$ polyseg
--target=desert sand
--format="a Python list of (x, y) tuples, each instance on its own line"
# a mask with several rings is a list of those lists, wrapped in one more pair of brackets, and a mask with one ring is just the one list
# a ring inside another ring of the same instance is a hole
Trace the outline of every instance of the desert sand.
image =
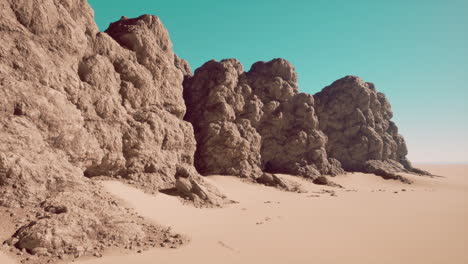
[[(125, 251), (107, 251), (103, 258), (90, 258), (76, 261), (81, 264), (150, 263), (342, 263), (454, 263), (468, 263), (468, 165), (421, 165), (425, 169), (445, 178), (433, 178), (411, 175), (405, 175), (415, 182), (410, 185), (394, 180), (385, 180), (372, 174), (352, 173), (335, 177), (334, 181), (344, 186), (343, 189), (312, 184), (301, 178), (285, 175), (280, 176), (300, 183), (307, 193), (286, 192), (270, 187), (246, 182), (236, 177), (222, 176), (211, 176), (207, 179), (237, 203), (221, 208), (196, 208), (182, 203), (178, 198), (164, 194), (150, 195), (117, 181), (101, 181), (102, 185), (113, 195), (123, 200), (143, 216), (158, 223), (190, 237), (191, 243), (178, 249), (157, 249), (131, 254)], [(0, 263), (16, 263), (11, 257), (0, 255)]]

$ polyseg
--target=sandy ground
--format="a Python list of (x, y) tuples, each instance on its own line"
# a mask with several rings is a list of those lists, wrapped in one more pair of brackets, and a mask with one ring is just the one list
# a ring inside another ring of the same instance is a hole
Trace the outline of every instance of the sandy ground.
[[(335, 177), (334, 181), (342, 185), (345, 189), (322, 187), (291, 176), (282, 176), (300, 182), (307, 193), (289, 193), (272, 188), (243, 182), (236, 177), (212, 176), (208, 179), (230, 198), (240, 202), (221, 209), (199, 209), (184, 205), (176, 198), (163, 194), (152, 196), (118, 182), (102, 182), (108, 191), (124, 200), (142, 215), (162, 225), (171, 226), (173, 230), (190, 236), (192, 241), (181, 249), (158, 249), (127, 255), (122, 252), (109, 252), (102, 258), (95, 258), (77, 261), (82, 264), (167, 263), (349, 263), (399, 263), (424, 264), (439, 263), (468, 264), (468, 165), (426, 165), (420, 167), (447, 178), (430, 178), (408, 175), (416, 183), (409, 185), (394, 181), (387, 181), (373, 175), (357, 173)], [(0, 254), (0, 263), (7, 264), (15, 262)], [(322, 189), (336, 191), (336, 196), (323, 192)]]
[[(5, 212), (6, 211), (1, 211), (0, 214), (0, 244), (7, 239), (14, 233), (17, 228), (15, 227), (15, 223), (12, 222), (9, 213)], [(4, 264), (16, 263), (13, 258), (0, 251), (0, 264)]]

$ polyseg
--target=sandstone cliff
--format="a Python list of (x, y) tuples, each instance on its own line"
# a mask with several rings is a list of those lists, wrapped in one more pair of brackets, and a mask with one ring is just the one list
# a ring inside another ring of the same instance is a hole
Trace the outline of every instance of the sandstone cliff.
[(15, 235), (13, 246), (57, 257), (64, 253), (80, 255), (87, 253), (107, 243), (122, 245), (145, 239), (145, 233), (150, 234), (146, 225), (137, 221), (87, 178), (102, 175), (123, 178), (148, 190), (174, 188), (178, 178), (186, 178), (194, 186), (188, 190), (192, 194), (180, 193), (202, 203), (220, 204), (223, 198), (216, 190), (206, 185), (193, 167), (193, 158), (196, 146), (192, 126), (183, 120), (185, 106), (182, 95), (183, 76), (191, 71), (188, 64), (174, 54), (167, 30), (156, 16), (145, 15), (135, 19), (123, 19), (110, 25), (106, 33), (98, 32), (93, 17), (93, 11), (85, 1), (71, 0), (23, 0), (0, 0), (0, 87), (0, 206), (22, 207), (30, 211), (25, 223)]
[(97, 254), (106, 246), (156, 245), (171, 233), (159, 227), (146, 223), (105, 193), (91, 178), (99, 176), (110, 176), (136, 185), (148, 191), (165, 191), (182, 196), (199, 205), (219, 205), (225, 202), (225, 197), (204, 181), (198, 173), (236, 175), (282, 186), (277, 177), (263, 172), (301, 175), (323, 183), (328, 181), (318, 176), (341, 174), (343, 170), (373, 172), (388, 178), (403, 179), (396, 174), (401, 171), (424, 173), (411, 167), (406, 158), (407, 150), (403, 139), (392, 122), (390, 106), (383, 95), (357, 77), (347, 77), (334, 83), (315, 96), (299, 92), (296, 72), (290, 63), (282, 59), (255, 63), (247, 73), (235, 59), (208, 62), (192, 74), (188, 63), (174, 54), (168, 32), (157, 17), (149, 15), (131, 19), (125, 17), (109, 26), (105, 32), (98, 32), (91, 8), (84, 0), (0, 0), (0, 207), (16, 208), (23, 213), (12, 214), (12, 221), (21, 221), (17, 231), (7, 244), (34, 254), (57, 258), (67, 255)]

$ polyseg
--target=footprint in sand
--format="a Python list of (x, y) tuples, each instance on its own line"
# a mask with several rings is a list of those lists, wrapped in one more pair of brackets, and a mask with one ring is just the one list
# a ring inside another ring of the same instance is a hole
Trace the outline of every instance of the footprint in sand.
[(270, 221), (272, 219), (270, 217), (266, 217), (263, 221), (260, 221), (256, 223), (256, 225), (260, 225), (265, 223), (266, 222)]
[(240, 251), (233, 248), (228, 245), (222, 241), (218, 241), (218, 244), (223, 247), (231, 251), (238, 253), (240, 253)]
[(276, 201), (278, 202), (268, 201), (263, 202), (266, 204), (277, 203), (275, 204), (279, 204), (282, 202)]
[[(330, 194), (330, 196), (337, 196), (335, 191), (333, 190), (322, 189), (321, 191), (315, 191), (311, 193), (318, 194)], [(312, 195), (311, 197), (313, 197)]]

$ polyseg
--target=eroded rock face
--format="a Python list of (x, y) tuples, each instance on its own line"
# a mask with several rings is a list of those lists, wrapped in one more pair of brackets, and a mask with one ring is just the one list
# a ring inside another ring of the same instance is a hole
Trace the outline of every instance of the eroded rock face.
[(373, 86), (355, 77), (348, 77), (338, 81), (317, 95), (318, 104), (313, 96), (298, 92), (297, 76), (291, 64), (281, 59), (255, 63), (247, 73), (237, 60), (209, 61), (191, 76), (190, 66), (173, 52), (168, 32), (156, 16), (145, 15), (132, 19), (124, 17), (111, 25), (105, 32), (99, 32), (94, 22), (92, 10), (84, 0), (0, 0), (0, 183), (0, 206), (25, 209), (29, 215), (9, 243), (28, 252), (58, 257), (63, 254), (82, 255), (107, 246), (127, 246), (144, 242), (150, 236), (169, 235), (153, 225), (139, 221), (135, 215), (122, 208), (90, 178), (102, 175), (123, 178), (147, 190), (171, 190), (200, 204), (221, 204), (225, 197), (200, 177), (193, 164), (204, 174), (224, 174), (255, 178), (264, 183), (285, 188), (286, 183), (278, 177), (264, 172), (297, 174), (324, 182), (320, 175), (342, 173), (340, 161), (346, 169), (379, 173), (391, 178), (403, 169), (415, 171), (406, 159), (406, 146), (391, 119), (390, 106), (383, 95), (375, 92)]
[(242, 65), (236, 59), (229, 59), (219, 62), (211, 60), (195, 71), (195, 75), (184, 80), (184, 96), (187, 107), (186, 120), (191, 122), (194, 128), (197, 145), (195, 157), (195, 165), (202, 174), (224, 174), (255, 178), (261, 176), (263, 171), (294, 174), (314, 178), (322, 174), (336, 174), (342, 172), (339, 162), (328, 159), (325, 149), (327, 138), (318, 128), (318, 121), (314, 108), (314, 98), (310, 95), (298, 92), (297, 75), (292, 65), (284, 59), (276, 59), (269, 62), (259, 62), (254, 64), (249, 72), (244, 72)]
[(355, 76), (346, 76), (315, 94), (317, 114), (319, 118), (320, 129), (328, 136), (328, 142), (326, 148), (328, 155), (340, 161), (345, 170), (375, 173), (388, 178), (399, 178), (396, 173), (405, 171), (419, 173), (426, 173), (412, 167), (406, 156), (408, 152), (404, 139), (398, 132), (396, 125), (391, 120), (393, 114), (389, 103), (384, 94), (376, 91), (374, 84), (366, 82)]
[[(63, 247), (73, 247), (81, 243), (86, 251), (95, 247), (100, 240), (112, 239), (130, 244), (129, 237), (139, 239), (145, 235), (140, 224), (134, 222), (124, 211), (108, 206), (104, 194), (87, 177), (103, 175), (123, 177), (147, 189), (156, 190), (175, 186), (177, 170), (184, 168), (192, 172), (191, 179), (198, 183), (199, 176), (193, 167), (193, 158), (196, 146), (192, 126), (182, 119), (185, 113), (185, 106), (182, 95), (183, 76), (190, 73), (190, 68), (186, 62), (175, 55), (166, 29), (156, 16), (145, 15), (135, 19), (123, 19), (110, 25), (106, 33), (99, 33), (93, 19), (93, 11), (84, 0), (0, 0), (0, 88), (0, 206), (33, 208), (44, 211), (39, 205), (53, 201), (68, 205), (69, 210), (59, 214), (49, 212), (48, 219), (37, 219), (24, 226), (17, 234), (19, 242), (16, 246), (34, 252), (34, 247), (43, 248), (51, 254), (59, 254)], [(210, 197), (220, 197), (214, 193), (200, 200), (210, 204)], [(214, 189), (207, 187), (207, 193)], [(58, 234), (50, 234), (55, 229)]]

